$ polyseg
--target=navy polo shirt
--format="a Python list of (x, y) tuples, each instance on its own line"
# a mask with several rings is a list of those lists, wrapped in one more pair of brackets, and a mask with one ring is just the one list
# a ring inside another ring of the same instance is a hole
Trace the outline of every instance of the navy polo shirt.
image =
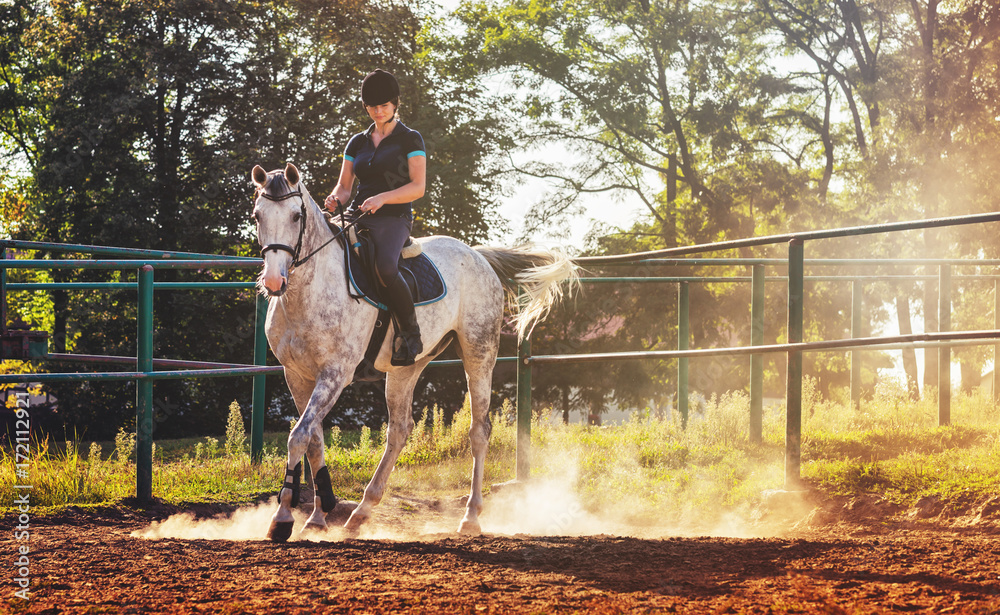
[[(374, 123), (364, 132), (355, 135), (349, 140), (343, 158), (354, 163), (354, 172), (359, 181), (358, 191), (350, 206), (351, 210), (357, 210), (369, 197), (398, 188), (410, 182), (408, 159), (415, 156), (426, 156), (423, 140), (420, 134), (397, 121), (395, 128), (388, 136), (384, 137), (376, 148), (371, 137), (375, 127)], [(385, 204), (374, 215), (384, 215), (403, 216), (412, 212), (412, 203)]]

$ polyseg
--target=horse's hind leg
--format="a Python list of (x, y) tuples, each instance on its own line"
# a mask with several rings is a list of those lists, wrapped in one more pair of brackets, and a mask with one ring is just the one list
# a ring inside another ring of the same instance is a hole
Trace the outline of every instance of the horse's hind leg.
[(371, 480), (365, 490), (362, 500), (345, 524), (345, 528), (350, 531), (356, 531), (370, 518), (372, 510), (381, 500), (384, 494), (388, 478), (414, 426), (412, 406), (413, 391), (420, 374), (431, 358), (426, 357), (410, 367), (389, 372), (386, 377), (386, 399), (389, 412), (389, 419), (384, 452)]
[(485, 462), (492, 426), (489, 419), (489, 408), (491, 389), (493, 360), (472, 361), (467, 356), (462, 359), (466, 366), (472, 416), (470, 435), (471, 450), (473, 457), (473, 465), (471, 487), (465, 515), (459, 526), (459, 533), (477, 535), (481, 533), (481, 527), (478, 518), (483, 508), (482, 490), (484, 478)]

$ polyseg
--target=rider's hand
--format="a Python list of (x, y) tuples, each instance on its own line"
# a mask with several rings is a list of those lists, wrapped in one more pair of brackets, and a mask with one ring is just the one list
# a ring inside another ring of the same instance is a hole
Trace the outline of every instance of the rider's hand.
[(337, 203), (336, 197), (334, 193), (329, 194), (324, 201), (324, 207), (329, 211), (335, 211)]
[(365, 213), (374, 213), (384, 205), (384, 200), (382, 195), (375, 195), (365, 200), (363, 204), (361, 205), (360, 210)]

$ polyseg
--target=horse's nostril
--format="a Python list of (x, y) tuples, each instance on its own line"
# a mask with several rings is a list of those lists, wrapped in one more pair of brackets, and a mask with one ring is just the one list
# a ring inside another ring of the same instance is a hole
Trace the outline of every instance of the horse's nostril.
[(279, 297), (286, 293), (287, 288), (287, 284), (283, 281), (281, 286), (278, 290), (274, 290), (268, 289), (268, 294), (273, 297)]

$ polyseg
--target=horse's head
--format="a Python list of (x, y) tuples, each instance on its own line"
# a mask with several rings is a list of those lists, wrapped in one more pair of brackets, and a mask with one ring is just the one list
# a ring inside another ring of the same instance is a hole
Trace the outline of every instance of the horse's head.
[(304, 190), (300, 185), (300, 173), (290, 162), (283, 171), (279, 170), (268, 173), (258, 165), (253, 168), (251, 176), (257, 190), (253, 213), (257, 228), (258, 241), (262, 247), (261, 254), (264, 260), (264, 266), (257, 283), (271, 296), (280, 296), (286, 291), (289, 271), (299, 260), (305, 229), (305, 212), (306, 204)]

